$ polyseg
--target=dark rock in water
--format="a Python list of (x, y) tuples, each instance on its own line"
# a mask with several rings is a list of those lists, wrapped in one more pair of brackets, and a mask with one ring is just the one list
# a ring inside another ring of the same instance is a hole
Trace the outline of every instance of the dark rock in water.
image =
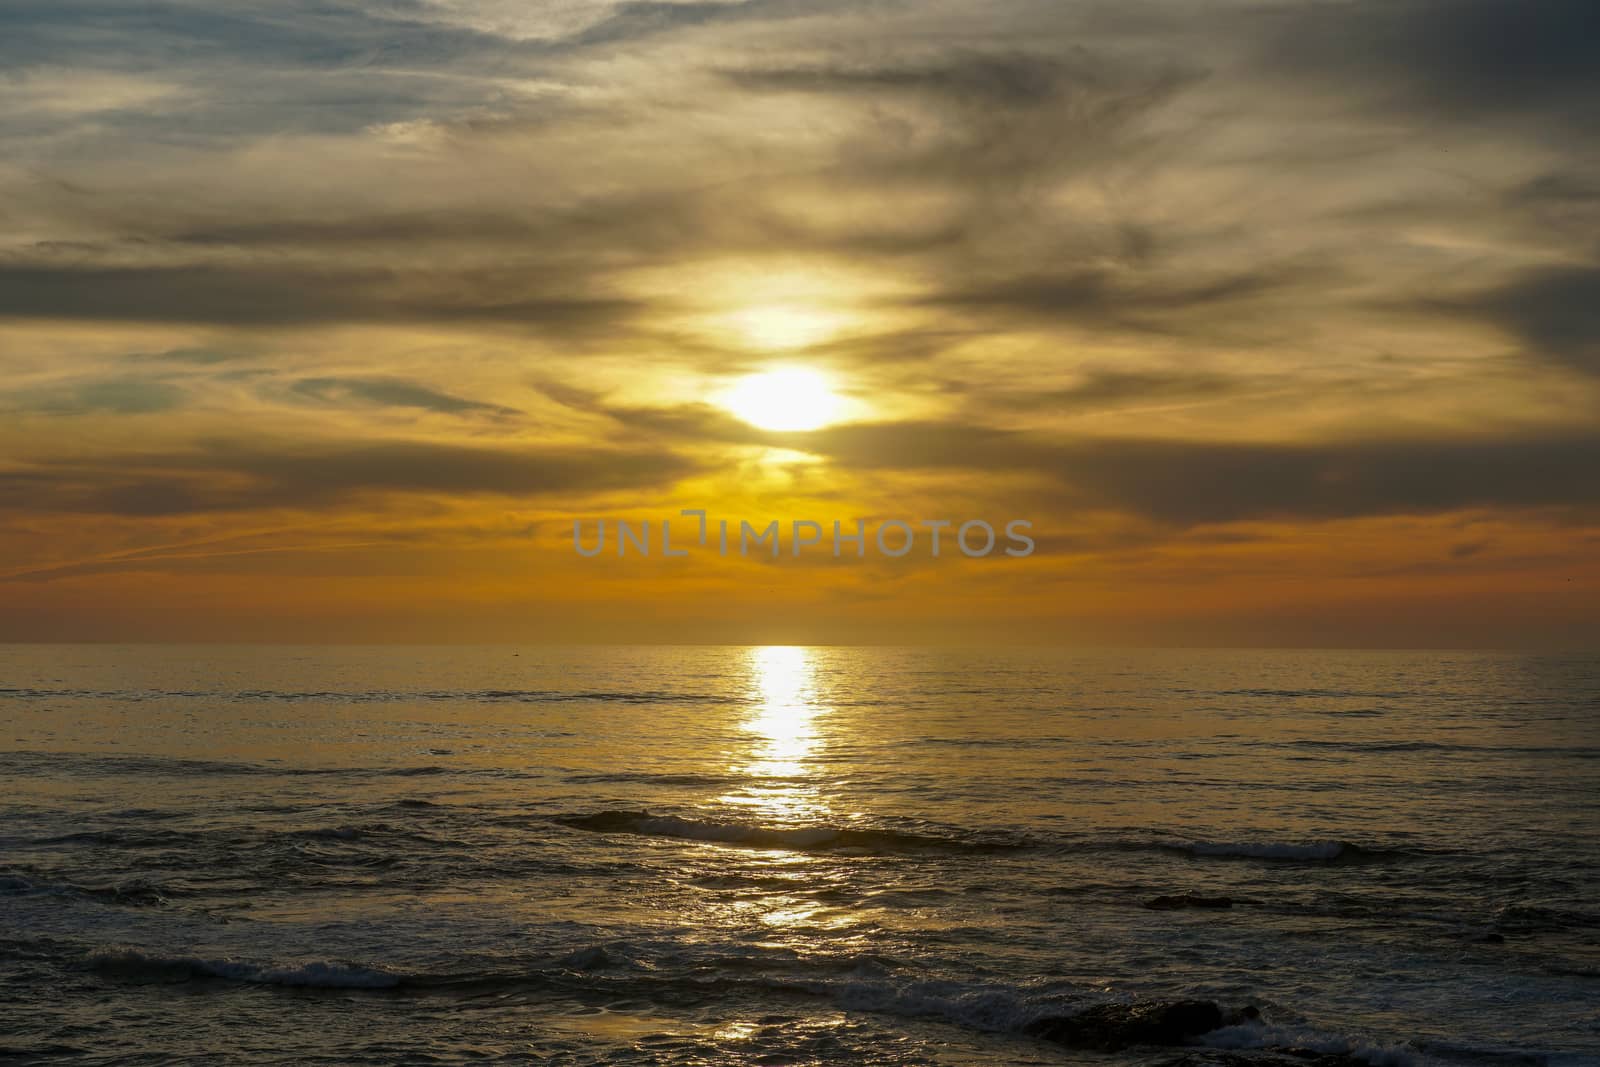
[(1075, 1049), (1114, 1051), (1137, 1045), (1180, 1045), (1193, 1038), (1221, 1027), (1228, 1021), (1222, 1009), (1212, 1001), (1183, 1000), (1126, 1005), (1108, 1004), (1095, 1006), (1074, 1015), (1041, 1019), (1028, 1026), (1029, 1034)]
[(1204, 909), (1232, 909), (1234, 902), (1232, 898), (1221, 896), (1214, 897), (1188, 894), (1158, 896), (1146, 902), (1144, 907), (1155, 910)]

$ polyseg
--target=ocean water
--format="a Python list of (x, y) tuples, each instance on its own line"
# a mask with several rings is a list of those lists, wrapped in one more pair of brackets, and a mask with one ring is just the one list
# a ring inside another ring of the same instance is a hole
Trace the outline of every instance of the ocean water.
[[(976, 651), (767, 647), (649, 649), (8, 646), (0, 647), (0, 1046), (8, 1062), (334, 1064), (549, 1062), (575, 1064), (1597, 1064), (1600, 1051), (1600, 658), (1486, 653)], [(1143, 1024), (1166, 1011), (1203, 1018), (1171, 1032)]]

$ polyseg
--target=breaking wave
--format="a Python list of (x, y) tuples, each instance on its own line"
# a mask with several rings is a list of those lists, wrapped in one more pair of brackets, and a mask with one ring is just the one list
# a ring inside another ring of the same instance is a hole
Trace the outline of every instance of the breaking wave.
[(277, 986), (334, 989), (386, 989), (400, 986), (404, 977), (381, 969), (350, 964), (317, 961), (285, 966), (272, 966), (225, 959), (206, 959), (189, 956), (162, 956), (130, 949), (92, 954), (89, 965), (98, 972), (124, 980), (160, 983), (174, 983), (205, 979), (216, 979)]
[(863, 829), (822, 826), (772, 828), (749, 824), (653, 814), (646, 811), (609, 810), (598, 813), (557, 817), (554, 821), (569, 828), (591, 832), (680, 839), (762, 848), (804, 851), (821, 850), (856, 850), (871, 853), (938, 850), (959, 851), (983, 851), (1016, 847), (1020, 844), (881, 829)]

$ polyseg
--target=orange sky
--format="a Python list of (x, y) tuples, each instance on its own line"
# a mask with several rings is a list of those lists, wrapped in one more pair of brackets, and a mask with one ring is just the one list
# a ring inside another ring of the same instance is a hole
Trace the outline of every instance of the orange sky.
[[(1490, 6), (1428, 4), (1106, 5), (988, 0), (902, 5), (822, 0), (540, 5), (411, 0), (394, 4), (169, 4), (105, 37), (43, 0), (24, 0), (0, 20), (0, 318), (0, 639), (828, 642), (1010, 641), (1387, 646), (1583, 644), (1600, 638), (1600, 277), (1594, 73), (1560, 3), (1503, 24)], [(660, 518), (685, 507), (734, 520), (1031, 520), (1038, 551), (1026, 558), (771, 559), (579, 559), (570, 546), (573, 519)], [(809, 373), (752, 407), (748, 383), (777, 367)]]

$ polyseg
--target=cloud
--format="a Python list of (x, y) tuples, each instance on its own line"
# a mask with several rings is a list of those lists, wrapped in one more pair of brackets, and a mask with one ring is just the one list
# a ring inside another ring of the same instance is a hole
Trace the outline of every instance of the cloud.
[(265, 509), (325, 509), (361, 497), (392, 494), (537, 496), (657, 488), (696, 472), (695, 462), (663, 451), (633, 451), (578, 447), (529, 448), (477, 446), (417, 441), (342, 442), (315, 444), (215, 441), (190, 450), (159, 453), (105, 454), (94, 459), (42, 461), (29, 468), (0, 472), (0, 510), (150, 516)]
[(56, 415), (75, 415), (98, 414), (131, 415), (168, 412), (184, 405), (188, 395), (184, 389), (172, 383), (156, 380), (127, 378), (82, 382), (64, 385), (36, 387), (0, 394), (0, 410)]
[(1025, 108), (1044, 104), (1075, 88), (1084, 89), (1103, 79), (1085, 65), (1086, 52), (1078, 50), (1076, 64), (1060, 57), (1017, 52), (961, 54), (899, 65), (834, 63), (813, 66), (758, 68), (725, 71), (724, 76), (738, 87), (757, 90), (839, 94), (900, 94), (935, 97), (948, 103), (965, 101), (1009, 108)]
[(1360, 0), (1334, 5), (1308, 5), (1278, 10), (1276, 32), (1268, 36), (1275, 68), (1287, 78), (1329, 77), (1353, 92), (1367, 90), (1388, 106), (1415, 106), (1449, 117), (1507, 115), (1567, 121), (1577, 130), (1600, 116), (1600, 12), (1590, 0)]
[(619, 3), (608, 16), (559, 43), (563, 47), (571, 49), (621, 44), (685, 28), (746, 16), (763, 5), (753, 0), (741, 2), (700, 2), (685, 0), (678, 2), (652, 2), (648, 0)]
[(169, 363), (182, 365), (205, 366), (218, 365), (248, 359), (251, 355), (250, 351), (223, 347), (189, 346), (156, 351), (130, 353), (125, 357), (131, 361), (140, 362)]
[(1298, 285), (1304, 280), (1302, 272), (1258, 270), (1212, 278), (1183, 277), (1153, 278), (1140, 271), (1086, 270), (1064, 275), (1025, 275), (922, 295), (915, 299), (916, 304), (959, 312), (1067, 320), (1076, 324), (1134, 328), (1155, 326), (1166, 316), (1248, 301)]
[[(985, 181), (971, 191), (1014, 199), (1031, 181), (1104, 162), (1144, 119), (1204, 76), (1194, 63), (1171, 52), (1153, 59), (1150, 54), (1050, 40), (1037, 52), (949, 49), (886, 64), (877, 49), (860, 48), (860, 61), (837, 60), (821, 65), (754, 67), (723, 71), (723, 76), (740, 88), (762, 92), (819, 95), (853, 109), (873, 133), (846, 144), (845, 168), (876, 179)], [(838, 50), (849, 56), (849, 44)]]
[[(454, 117), (490, 108), (505, 96), (496, 75), (523, 73), (537, 64), (538, 51), (530, 44), (428, 19), (429, 6), (414, 0), (370, 4), (327, 0), (279, 0), (269, 7), (232, 0), (156, 0), (133, 7), (113, 0), (10, 0), (0, 7), (0, 70), (71, 70), (79, 79), (72, 89), (55, 97), (86, 113), (140, 91), (155, 105), (117, 111), (114, 125), (67, 131), (52, 119), (62, 105), (49, 101), (0, 111), (0, 133), (15, 147), (72, 145), (78, 151), (92, 150), (110, 132), (150, 145), (232, 146), (285, 132), (354, 133), (374, 125), (426, 116)], [(153, 75), (165, 90), (155, 99)]]
[(633, 302), (617, 298), (560, 294), (531, 287), (525, 275), (503, 270), (479, 270), (466, 278), (421, 271), (406, 272), (308, 266), (211, 266), (87, 267), (13, 264), (0, 267), (0, 317), (145, 322), (203, 323), (242, 326), (278, 326), (347, 322), (453, 322), (518, 327), (559, 332), (621, 322), (638, 309)]
[[(1064, 437), (951, 420), (915, 420), (840, 425), (804, 434), (760, 431), (707, 406), (657, 410), (613, 409), (610, 413), (634, 430), (682, 442), (713, 442), (793, 449), (826, 458), (843, 475), (876, 472), (962, 472), (1033, 477), (1039, 511), (1103, 508), (1179, 527), (1267, 519), (1317, 520), (1485, 509), (1562, 509), (1593, 514), (1600, 510), (1600, 432), (1555, 432), (1514, 437), (1419, 439), (1384, 438), (1316, 443), (1240, 443), (1187, 439)], [(1123, 384), (1112, 379), (1104, 387), (1114, 396)]]
[(1524, 341), (1536, 352), (1561, 365), (1592, 375), (1600, 375), (1600, 267), (1585, 266), (1548, 269), (1526, 273), (1502, 287), (1480, 294), (1459, 305), (1465, 313), (1484, 317)]
[(349, 400), (381, 406), (419, 409), (442, 414), (486, 414), (504, 416), (520, 414), (516, 409), (456, 397), (414, 382), (392, 378), (352, 378), (320, 377), (300, 379), (292, 384), (292, 390), (300, 395), (326, 402)]
[(147, 65), (224, 59), (275, 69), (378, 65), (438, 64), (491, 52), (505, 54), (529, 48), (505, 38), (423, 19), (427, 6), (408, 0), (393, 0), (383, 5), (317, 0), (280, 0), (270, 11), (258, 5), (227, 0), (199, 3), (188, 0), (153, 0), (132, 9), (116, 0), (10, 0), (0, 11), (0, 57), (36, 64), (43, 58), (81, 63), (96, 59), (116, 58), (125, 63)]
[(1327, 519), (1444, 512), (1474, 509), (1573, 509), (1594, 514), (1600, 507), (1600, 482), (1591, 475), (1600, 459), (1600, 433), (1589, 432), (1515, 439), (1441, 440), (1373, 440), (1315, 445), (1240, 444), (1182, 441), (1113, 441), (1073, 443), (1060, 450), (1054, 474), (1064, 483), (1091, 499), (1157, 520), (1184, 525), (1260, 519)]
[(1095, 369), (1072, 385), (1061, 388), (1019, 391), (987, 390), (979, 393), (979, 399), (997, 408), (1027, 411), (1050, 411), (1076, 413), (1127, 406), (1220, 400), (1253, 392), (1272, 384), (1282, 384), (1261, 379), (1203, 371), (1175, 370), (1125, 371), (1113, 369)]
[(0, 109), (10, 116), (31, 111), (59, 121), (63, 117), (83, 116), (109, 112), (135, 114), (137, 110), (165, 102), (178, 93), (177, 86), (153, 78), (113, 73), (86, 72), (64, 68), (32, 68), (0, 78)]
[(1181, 526), (1273, 518), (1320, 519), (1440, 512), (1480, 508), (1600, 508), (1600, 480), (1592, 476), (1600, 462), (1600, 433), (1553, 435), (1517, 440), (1377, 440), (1321, 444), (1234, 444), (1195, 440), (1089, 439), (1054, 441), (1037, 435), (956, 424), (926, 423), (844, 427), (818, 433), (806, 447), (851, 465), (881, 469), (965, 468), (994, 473), (1009, 471), (1042, 474), (1066, 492), (1039, 505), (1106, 507)]

